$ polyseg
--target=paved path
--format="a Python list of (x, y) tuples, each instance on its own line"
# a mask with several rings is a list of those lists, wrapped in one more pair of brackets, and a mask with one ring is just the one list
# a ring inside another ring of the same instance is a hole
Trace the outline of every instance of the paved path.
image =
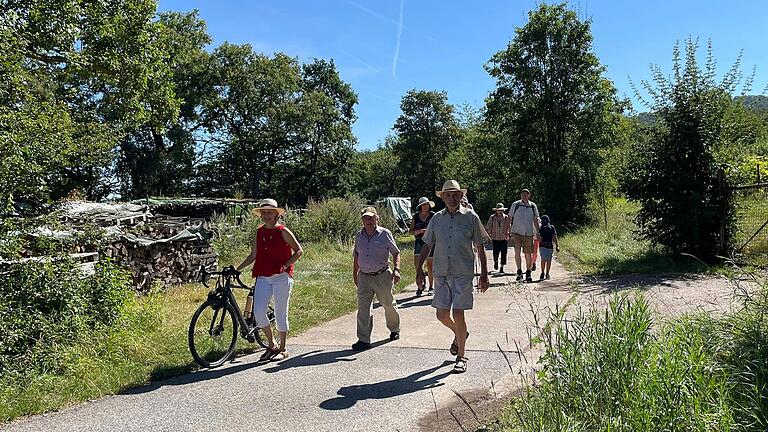
[[(534, 319), (533, 311), (563, 306), (572, 298), (579, 304), (603, 300), (611, 290), (627, 287), (614, 280), (577, 280), (555, 263), (552, 270), (552, 280), (529, 284), (515, 284), (512, 277), (492, 275), (490, 291), (476, 295), (475, 310), (469, 313), (468, 370), (465, 374), (451, 374), (453, 357), (447, 351), (453, 336), (435, 319), (430, 297), (415, 298), (413, 285), (398, 297), (402, 338), (390, 343), (381, 308), (375, 308), (374, 349), (356, 353), (349, 348), (355, 340), (355, 316), (349, 314), (289, 339), (290, 358), (280, 363), (256, 365), (257, 354), (241, 357), (224, 367), (209, 371), (201, 371), (159, 382), (48, 415), (31, 417), (0, 428), (9, 431), (223, 431), (256, 429), (296, 431), (330, 431), (459, 430), (458, 421), (469, 430), (479, 425), (460, 397), (472, 403), (479, 417), (492, 415), (509, 394), (520, 387), (521, 376), (510, 372), (526, 369), (537, 353), (529, 351), (528, 342)], [(667, 308), (670, 314), (721, 299), (714, 309), (722, 309), (727, 302), (727, 284), (710, 283), (711, 292), (699, 293), (701, 298), (689, 294), (697, 285), (686, 282), (668, 282), (662, 281), (648, 288), (656, 304)]]

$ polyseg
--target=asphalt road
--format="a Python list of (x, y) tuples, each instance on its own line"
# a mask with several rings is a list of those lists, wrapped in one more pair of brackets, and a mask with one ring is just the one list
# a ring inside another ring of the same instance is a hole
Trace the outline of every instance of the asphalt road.
[[(515, 284), (510, 277), (493, 275), (489, 292), (476, 294), (475, 309), (467, 313), (470, 335), (468, 342), (468, 371), (463, 374), (451, 374), (454, 357), (447, 352), (453, 335), (435, 319), (429, 297), (415, 298), (413, 286), (397, 297), (402, 327), (400, 340), (389, 343), (382, 308), (375, 308), (374, 349), (356, 353), (349, 348), (355, 340), (355, 316), (351, 313), (288, 340), (289, 358), (279, 363), (257, 364), (258, 353), (242, 357), (220, 368), (195, 372), (53, 413), (26, 418), (0, 427), (4, 431), (227, 431), (252, 429), (298, 431), (409, 431), (423, 428), (441, 416), (465, 410), (457, 419), (470, 431), (479, 425), (460, 397), (472, 404), (479, 399), (503, 399), (520, 387), (519, 369), (529, 370), (538, 354), (529, 350), (528, 341), (535, 326), (534, 314), (540, 320), (546, 317), (547, 308), (563, 307), (578, 291), (582, 293), (578, 303), (585, 301), (585, 296), (606, 298), (617, 281), (593, 281), (585, 288), (584, 281), (575, 280), (555, 262), (551, 280), (532, 284)], [(662, 284), (654, 296), (664, 308), (677, 301), (689, 306), (685, 287)], [(724, 291), (715, 284), (714, 293), (696, 291), (704, 302)]]

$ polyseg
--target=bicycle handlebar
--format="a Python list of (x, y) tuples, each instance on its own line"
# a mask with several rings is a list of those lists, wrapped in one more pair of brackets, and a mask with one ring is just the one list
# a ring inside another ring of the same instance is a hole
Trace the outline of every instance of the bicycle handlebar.
[(201, 269), (201, 281), (205, 287), (209, 288), (209, 285), (207, 284), (208, 276), (217, 276), (215, 275), (223, 276), (228, 279), (234, 277), (240, 288), (251, 289), (241, 281), (240, 276), (241, 272), (236, 270), (233, 266), (230, 265), (217, 272), (211, 272), (207, 271), (203, 266)]

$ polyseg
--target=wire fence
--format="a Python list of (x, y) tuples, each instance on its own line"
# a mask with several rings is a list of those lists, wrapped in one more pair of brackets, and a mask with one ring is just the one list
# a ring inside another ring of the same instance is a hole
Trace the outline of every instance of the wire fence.
[(736, 231), (734, 239), (734, 245), (736, 254), (748, 262), (756, 264), (768, 264), (768, 184), (756, 184), (734, 188), (733, 192), (736, 209)]

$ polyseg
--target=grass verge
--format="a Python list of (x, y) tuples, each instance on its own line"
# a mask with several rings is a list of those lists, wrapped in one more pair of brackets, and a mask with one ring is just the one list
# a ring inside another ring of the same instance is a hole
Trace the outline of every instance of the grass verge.
[(528, 388), (526, 394), (511, 403), (487, 430), (502, 431), (739, 431), (768, 431), (768, 366), (765, 361), (768, 351), (768, 288), (763, 285), (760, 291), (743, 297), (743, 308), (726, 316), (716, 317), (703, 313), (690, 314), (669, 321), (657, 322), (642, 294), (612, 297), (607, 310), (596, 309), (564, 318), (553, 317), (557, 325), (544, 337), (545, 353), (540, 361), (539, 385)]
[[(118, 393), (126, 389), (188, 372), (195, 368), (187, 344), (187, 330), (192, 314), (205, 299), (208, 290), (199, 284), (187, 284), (143, 297), (133, 299), (127, 307), (128, 311), (114, 327), (93, 332), (82, 343), (54, 348), (54, 355), (64, 357), (63, 367), (55, 370), (6, 371), (0, 377), (0, 422), (6, 422), (21, 416), (47, 412), (80, 402)], [(352, 269), (351, 246), (334, 243), (305, 244), (305, 254), (297, 265), (289, 315), (292, 335), (356, 309), (356, 297), (351, 275)], [(401, 290), (415, 280), (415, 270), (410, 262), (412, 255), (413, 237), (404, 237), (399, 240), (402, 251), (402, 280), (395, 290)], [(256, 350), (258, 346), (238, 339), (240, 354)], [(226, 251), (229, 259), (240, 259), (247, 254), (247, 249)], [(245, 290), (237, 290), (242, 306), (246, 294)], [(349, 332), (351, 342), (354, 338), (354, 328), (340, 330)], [(221, 265), (232, 264), (222, 259)], [(250, 282), (250, 276), (243, 279)]]
[(580, 227), (571, 231), (563, 230), (559, 238), (562, 252), (559, 256), (560, 260), (569, 270), (588, 275), (607, 275), (633, 273), (696, 272), (717, 271), (702, 264), (694, 258), (687, 256), (671, 256), (647, 240), (640, 239), (636, 232), (637, 228), (633, 220), (637, 207), (623, 199), (615, 199), (610, 203), (607, 215), (608, 224), (606, 228), (605, 222), (596, 226)]

